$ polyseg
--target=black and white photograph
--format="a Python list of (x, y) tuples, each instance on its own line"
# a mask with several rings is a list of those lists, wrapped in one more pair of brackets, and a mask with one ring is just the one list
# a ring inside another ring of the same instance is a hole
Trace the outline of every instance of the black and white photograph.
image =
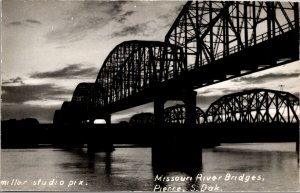
[(299, 161), (300, 74), (299, 47), (299, 1), (226, 1), (118, 0), (114, 1), (92, 0), (1, 0), (1, 166), (0, 191), (47, 191), (112, 192), (116, 191), (179, 192), (242, 192), (246, 191), (263, 192), (300, 192)]

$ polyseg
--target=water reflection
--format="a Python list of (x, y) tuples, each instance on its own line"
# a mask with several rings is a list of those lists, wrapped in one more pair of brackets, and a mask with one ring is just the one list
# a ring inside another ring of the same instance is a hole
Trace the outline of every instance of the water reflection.
[[(198, 174), (194, 173), (194, 174), (184, 172), (176, 171), (178, 172), (170, 171), (164, 174), (157, 174), (153, 176), (153, 182), (154, 180), (153, 189), (155, 191), (173, 191), (171, 192), (178, 191), (192, 191), (199, 190), (200, 185), (200, 181), (195, 179), (196, 178)], [(199, 173), (201, 172), (200, 170)]]
[(105, 164), (104, 171), (108, 180), (110, 181), (110, 178), (112, 173), (111, 169), (112, 165), (112, 154), (113, 153), (109, 152), (93, 153), (84, 151), (81, 149), (79, 149), (73, 153), (76, 155), (78, 155), (84, 158), (87, 158), (88, 162), (87, 163), (89, 169), (93, 170), (94, 173), (97, 170), (96, 165), (96, 163), (101, 162)]
[(88, 168), (90, 169), (94, 169), (95, 167), (95, 154), (88, 154)]
[[(297, 160), (297, 156), (295, 152), (276, 152), (235, 150), (215, 149), (207, 149), (203, 150), (203, 165), (196, 153), (192, 154), (193, 159), (189, 159), (192, 155), (179, 153), (165, 155), (163, 152), (151, 154), (153, 151), (149, 148), (118, 148), (113, 153), (103, 153), (89, 154), (85, 149), (79, 150), (38, 149), (25, 151), (23, 150), (2, 150), (2, 178), (10, 180), (17, 177), (21, 180), (36, 180), (40, 178), (43, 180), (48, 180), (57, 177), (57, 180), (83, 180), (89, 185), (78, 187), (52, 186), (46, 187), (38, 186), (34, 187), (29, 185), (22, 187), (18, 187), (18, 190), (30, 191), (47, 190), (54, 190), (67, 191), (71, 190), (80, 191), (153, 191), (155, 187), (159, 188), (179, 187), (187, 191), (191, 191), (198, 190), (206, 186), (212, 186), (217, 182), (196, 180), (197, 174), (202, 174), (206, 176), (225, 176), (227, 172), (233, 176), (250, 175), (263, 176), (265, 180), (261, 182), (220, 181), (217, 184), (221, 187), (223, 191), (297, 191), (299, 188), (299, 172)], [(171, 178), (176, 176), (186, 178), (183, 180), (171, 180)], [(14, 190), (15, 187), (10, 187), (6, 186), (4, 190)]]
[(106, 152), (105, 157), (105, 169), (106, 177), (108, 178), (109, 182), (111, 181), (110, 176), (111, 178), (111, 164), (112, 160), (111, 153)]
[(154, 184), (153, 185), (153, 191), (189, 191), (193, 190), (198, 189), (199, 185), (199, 180), (198, 182), (195, 180), (197, 175), (202, 172), (202, 151), (198, 148), (193, 149), (189, 148), (190, 151), (183, 151), (179, 149), (178, 151), (174, 151), (174, 149), (170, 152), (154, 147), (152, 150), (152, 160), (153, 180)]

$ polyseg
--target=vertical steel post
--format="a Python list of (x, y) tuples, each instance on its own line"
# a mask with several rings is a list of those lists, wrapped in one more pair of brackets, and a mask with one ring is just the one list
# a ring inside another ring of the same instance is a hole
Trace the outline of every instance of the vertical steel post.
[[(237, 28), (236, 32), (237, 31), (239, 36), (241, 37), (240, 23), (238, 22), (240, 22), (239, 19), (240, 19), (239, 14), (240, 16), (239, 11), (239, 6), (240, 6), (239, 2), (236, 2), (236, 20), (237, 24), (236, 27), (237, 25), (236, 29)], [(238, 45), (240, 44), (239, 40), (237, 43), (238, 47), (238, 51), (240, 51), (242, 46), (243, 45)]]
[(256, 21), (256, 6), (255, 1), (252, 2), (253, 6), (253, 21), (252, 19), (253, 23), (253, 37), (254, 45), (256, 45), (256, 35), (257, 37), (256, 33), (256, 29), (257, 31), (256, 26), (257, 28), (256, 24), (257, 26)]
[(195, 30), (196, 40), (196, 57), (195, 68), (198, 68), (199, 66), (200, 61), (199, 63), (200, 48), (199, 35), (200, 37), (199, 29), (200, 31), (199, 20), (199, 3), (198, 1), (194, 2), (196, 3), (196, 30), (195, 28), (196, 32)]
[(244, 2), (244, 16), (243, 14), (244, 27), (245, 43), (245, 48), (249, 47), (248, 46), (248, 10), (247, 8), (248, 2)]

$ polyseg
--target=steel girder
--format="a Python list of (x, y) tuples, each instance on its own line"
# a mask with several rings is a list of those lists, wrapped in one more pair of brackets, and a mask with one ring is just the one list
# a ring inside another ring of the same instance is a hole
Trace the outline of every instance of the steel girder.
[(127, 41), (120, 44), (113, 49), (104, 62), (95, 83), (106, 89), (106, 92), (103, 92), (101, 98), (104, 99), (100, 102), (100, 106), (104, 106), (125, 98), (147, 89), (148, 88), (152, 88), (156, 85), (177, 76), (181, 73), (186, 70), (183, 61), (183, 50), (179, 47), (167, 44), (163, 42), (151, 41)]
[[(176, 106), (169, 107), (164, 110), (164, 121), (167, 123), (173, 123), (180, 124), (184, 124), (186, 120), (186, 114), (185, 105), (174, 105)], [(205, 122), (206, 118), (205, 112), (204, 112), (198, 107), (196, 107), (196, 124), (201, 124)]]
[(186, 58), (187, 65), (190, 70), (213, 62), (217, 60), (241, 51), (260, 43), (271, 39), (292, 30), (299, 31), (299, 12), (298, 3), (286, 2), (276, 2), (244, 1), (240, 2), (236, 1), (189, 1), (184, 7), (165, 37), (165, 42), (183, 47)]
[(272, 123), (276, 122), (287, 123), (299, 123), (299, 119), (297, 115), (297, 111), (299, 104), (299, 98), (287, 92), (278, 91), (265, 89), (254, 89), (246, 91), (232, 94), (224, 96), (212, 103), (206, 112), (207, 120), (208, 123), (240, 122), (247, 123)]

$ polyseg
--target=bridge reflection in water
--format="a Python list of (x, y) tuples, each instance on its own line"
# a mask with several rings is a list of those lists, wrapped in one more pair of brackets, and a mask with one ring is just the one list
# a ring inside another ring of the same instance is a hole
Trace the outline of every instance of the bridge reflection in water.
[[(72, 101), (63, 103), (62, 108), (56, 111), (54, 117), (54, 125), (57, 130), (58, 142), (66, 144), (73, 140), (76, 144), (88, 143), (90, 150), (112, 151), (114, 143), (138, 143), (152, 146), (153, 164), (162, 163), (163, 159), (176, 160), (181, 158), (177, 154), (184, 154), (193, 158), (180, 160), (175, 163), (196, 160), (201, 159), (201, 150), (203, 146), (214, 146), (224, 141), (228, 142), (281, 141), (299, 141), (299, 120), (297, 116), (295, 107), (299, 105), (299, 99), (290, 93), (261, 89), (250, 90), (225, 96), (213, 103), (206, 112), (196, 106), (196, 89), (227, 80), (299, 60), (299, 13), (298, 2), (253, 2), (189, 1), (185, 5), (165, 37), (164, 42), (154, 41), (139, 41), (133, 40), (120, 43), (110, 53), (105, 60), (94, 83), (80, 83), (76, 88), (73, 95)], [(111, 125), (111, 114), (123, 110), (144, 104), (154, 102), (154, 115), (144, 114), (133, 118), (132, 124)], [(178, 100), (183, 101), (184, 105), (164, 109), (165, 103), (170, 100)], [(104, 119), (107, 125), (93, 125), (95, 119)]]

